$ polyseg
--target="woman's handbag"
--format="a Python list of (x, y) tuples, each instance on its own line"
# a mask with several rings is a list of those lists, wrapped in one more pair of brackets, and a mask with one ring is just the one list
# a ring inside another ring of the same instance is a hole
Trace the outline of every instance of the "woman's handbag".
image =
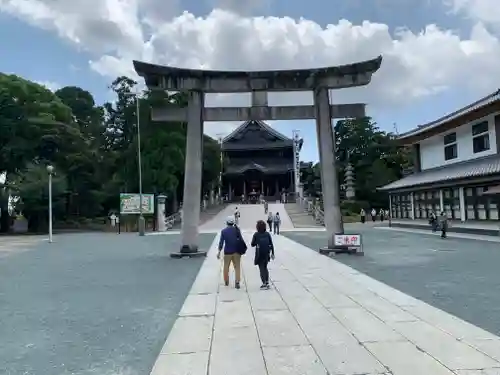
[(240, 229), (237, 227), (236, 227), (238, 235), (238, 247), (237, 251), (240, 255), (244, 255), (245, 254), (247, 250), (247, 246), (242, 236)]

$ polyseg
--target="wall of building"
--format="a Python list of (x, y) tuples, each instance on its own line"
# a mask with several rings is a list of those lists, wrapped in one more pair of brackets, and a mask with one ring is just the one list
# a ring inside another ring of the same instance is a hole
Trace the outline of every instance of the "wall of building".
[[(497, 153), (497, 141), (494, 117), (499, 113), (494, 113), (470, 123), (464, 125), (449, 132), (434, 136), (420, 142), (420, 158), (421, 170), (424, 170), (441, 166), (448, 165), (463, 161), (486, 156)], [(472, 126), (484, 121), (488, 121), (489, 137), (490, 146), (489, 150), (476, 153), (473, 152), (473, 145)], [(457, 154), (456, 158), (449, 160), (445, 160), (444, 146), (444, 136), (456, 131)]]
[(500, 181), (493, 181), (489, 183), (473, 183), (460, 187), (420, 190), (412, 192), (396, 193), (391, 193), (390, 196), (391, 217), (397, 219), (429, 219), (432, 213), (438, 214), (443, 211), (449, 219), (460, 221), (492, 221), (497, 223), (500, 218), (500, 195), (493, 195), (485, 194), (488, 190), (497, 186)]

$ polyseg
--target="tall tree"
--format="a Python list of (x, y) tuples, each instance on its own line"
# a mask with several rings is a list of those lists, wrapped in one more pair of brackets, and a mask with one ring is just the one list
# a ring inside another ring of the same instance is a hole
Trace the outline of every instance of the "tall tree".
[[(152, 122), (151, 117), (151, 107), (165, 105), (179, 108), (187, 105), (186, 93), (173, 94), (144, 92), (140, 100), (140, 113), (137, 113), (135, 92), (138, 84), (128, 77), (119, 77), (110, 85), (117, 98), (111, 103), (105, 103), (102, 107), (97, 105), (91, 93), (75, 86), (65, 87), (53, 93), (42, 86), (16, 76), (0, 75), (0, 173), (7, 172), (7, 186), (0, 187), (0, 208), (2, 212), (2, 230), (8, 229), (8, 190), (20, 197), (15, 209), (23, 212), (29, 220), (30, 229), (35, 231), (45, 226), (47, 217), (47, 174), (46, 167), (49, 163), (55, 167), (54, 186), (54, 212), (57, 220), (92, 218), (108, 214), (109, 210), (118, 208), (119, 192), (138, 192), (137, 119), (140, 124), (143, 192), (164, 193), (175, 199), (177, 195), (182, 201), (186, 136), (186, 124), (179, 122)], [(204, 142), (202, 182), (204, 186), (214, 186), (220, 172), (220, 149), (216, 141), (205, 135)]]
[[(48, 163), (57, 164), (64, 161), (64, 154), (73, 147), (73, 142), (79, 139), (79, 132), (72, 129), (66, 125), (72, 121), (71, 109), (62, 103), (60, 99), (44, 87), (17, 76), (0, 73), (0, 135), (0, 172), (6, 172), (6, 184), (10, 187), (10, 182), (18, 179), (16, 175), (22, 174), (31, 164), (43, 166)], [(2, 220), (2, 231), (8, 231), (8, 202), (4, 201), (8, 198), (8, 194), (3, 194), (3, 201), (0, 205)]]
[[(411, 165), (411, 156), (408, 150), (400, 147), (392, 134), (380, 130), (377, 125), (368, 117), (357, 119), (338, 120), (334, 127), (335, 132), (337, 165), (340, 185), (344, 183), (346, 166), (349, 162), (354, 168), (356, 187), (356, 199), (363, 205), (369, 205), (382, 206), (386, 205), (387, 198), (385, 193), (377, 191), (377, 188), (401, 177), (403, 168)], [(302, 181), (308, 193), (313, 195), (321, 188), (320, 167), (319, 163), (313, 166), (309, 166), (302, 171)]]
[(97, 216), (101, 214), (102, 204), (106, 197), (103, 187), (103, 181), (107, 181), (113, 160), (112, 154), (105, 149), (105, 140), (104, 136), (105, 130), (104, 123), (103, 108), (96, 106), (93, 96), (88, 92), (78, 87), (68, 86), (54, 92), (66, 106), (72, 109), (73, 121), (72, 125), (76, 126), (82, 136), (74, 151), (66, 153), (67, 163), (66, 173), (68, 186), (68, 209), (70, 213), (86, 217)]

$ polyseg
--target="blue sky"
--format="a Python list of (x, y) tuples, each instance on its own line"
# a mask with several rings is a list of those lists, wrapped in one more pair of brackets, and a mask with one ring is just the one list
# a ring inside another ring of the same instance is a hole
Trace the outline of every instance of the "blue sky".
[[(380, 53), (384, 54), (383, 68), (371, 86), (363, 91), (335, 93), (333, 100), (338, 102), (363, 101), (367, 103), (369, 113), (384, 130), (393, 130), (393, 123), (402, 131), (434, 119), (489, 93), (499, 87), (500, 68), (493, 64), (500, 50), (496, 20), (487, 18), (489, 12), (484, 12), (485, 0), (470, 0), (468, 6), (453, 13), (452, 1), (428, 0), (339, 0), (335, 1), (255, 0), (255, 7), (243, 7), (238, 1), (186, 0), (181, 6), (156, 0), (125, 0), (121, 6), (111, 0), (74, 0), (70, 6), (62, 6), (57, 2), (38, 0), (0, 0), (0, 42), (3, 52), (0, 61), (0, 71), (15, 74), (55, 87), (74, 85), (89, 90), (100, 103), (111, 98), (107, 87), (116, 75), (130, 72), (130, 60), (140, 59), (192, 67), (261, 69), (331, 65), (373, 57)], [(317, 160), (315, 129), (313, 121), (303, 122), (278, 122), (271, 125), (290, 137), (293, 129), (299, 129), (305, 142), (301, 158), (305, 160)], [(234, 124), (207, 124), (208, 134), (227, 133)], [(219, 99), (217, 103), (223, 105), (238, 105), (238, 101)], [(262, 50), (243, 47), (258, 40)], [(249, 17), (257, 17), (261, 20), (248, 24)], [(214, 7), (228, 11), (213, 12)], [(294, 19), (285, 22), (282, 17)]]

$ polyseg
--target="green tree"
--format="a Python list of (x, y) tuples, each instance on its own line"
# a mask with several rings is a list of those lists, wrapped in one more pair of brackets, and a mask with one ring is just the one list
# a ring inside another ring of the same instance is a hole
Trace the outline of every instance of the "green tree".
[[(379, 192), (377, 188), (402, 177), (402, 169), (411, 166), (411, 155), (410, 151), (398, 145), (394, 135), (380, 130), (377, 125), (368, 117), (356, 119), (349, 119), (337, 121), (334, 127), (335, 133), (337, 166), (339, 178), (339, 184), (343, 184), (345, 180), (345, 170), (349, 162), (353, 166), (355, 177), (356, 198), (362, 205), (382, 207), (387, 205), (387, 193)], [(321, 180), (320, 167), (319, 163), (314, 166), (310, 165), (303, 169), (301, 179), (306, 192), (313, 196), (321, 187)]]
[(65, 105), (50, 91), (42, 86), (14, 75), (8, 75), (0, 73), (0, 125), (0, 172), (13, 173), (23, 169), (31, 161), (53, 155), (59, 145), (51, 136), (59, 130), (59, 124), (71, 123), (72, 117), (71, 109)]
[[(57, 164), (57, 160), (62, 160), (64, 154), (71, 146), (75, 136), (79, 137), (66, 124), (71, 123), (72, 119), (71, 109), (62, 103), (60, 99), (44, 87), (17, 76), (0, 73), (0, 134), (0, 173), (6, 173), (8, 186), (17, 173), (21, 173), (31, 164), (44, 164), (48, 163)], [(8, 196), (4, 195), (1, 205), (2, 224), (1, 231), (8, 231)]]
[[(16, 204), (16, 210), (24, 215), (28, 221), (28, 228), (32, 231), (46, 230), (48, 222), (48, 207), (49, 193), (48, 195), (49, 177), (45, 165), (38, 164), (29, 164), (23, 171), (16, 174), (11, 185), (12, 193), (20, 199)], [(53, 176), (52, 181), (53, 217), (55, 218), (64, 216), (66, 207), (67, 185), (66, 179), (63, 173), (56, 171)]]
[(107, 197), (103, 187), (107, 180), (111, 167), (112, 153), (107, 151), (105, 147), (104, 110), (96, 105), (93, 97), (89, 92), (77, 87), (69, 86), (56, 91), (56, 95), (72, 110), (73, 120), (71, 126), (76, 127), (82, 136), (74, 139), (73, 148), (65, 153), (65, 159), (67, 163), (59, 162), (60, 166), (65, 168), (68, 185), (68, 210), (70, 214), (86, 217), (93, 217), (102, 215), (102, 204)]
[[(97, 105), (91, 93), (75, 86), (65, 87), (54, 93), (39, 85), (16, 76), (0, 74), (0, 173), (7, 172), (7, 187), (0, 188), (0, 208), (2, 212), (2, 230), (8, 230), (8, 190), (20, 197), (16, 206), (28, 219), (30, 230), (37, 230), (46, 226), (48, 198), (46, 192), (48, 176), (45, 167), (50, 164), (55, 166), (57, 174), (54, 178), (54, 216), (57, 221), (78, 218), (91, 218), (107, 214), (109, 210), (118, 208), (119, 192), (138, 192), (137, 115), (141, 126), (143, 192), (164, 193), (176, 200), (178, 196), (182, 201), (184, 173), (186, 134), (186, 124), (179, 122), (152, 122), (151, 117), (151, 108), (157, 106), (186, 107), (188, 100), (186, 93), (169, 94), (154, 92), (144, 92), (140, 100), (140, 114), (137, 113), (134, 93), (138, 83), (127, 77), (119, 77), (110, 85), (117, 99), (102, 106)], [(220, 172), (220, 149), (216, 141), (205, 135), (204, 140), (202, 185), (208, 187), (215, 187)]]

